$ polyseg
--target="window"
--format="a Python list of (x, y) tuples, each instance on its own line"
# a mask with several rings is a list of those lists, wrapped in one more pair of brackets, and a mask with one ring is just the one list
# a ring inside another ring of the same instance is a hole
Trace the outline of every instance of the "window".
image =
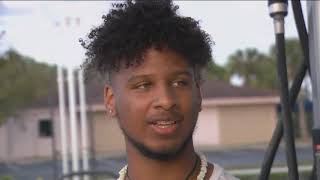
[(45, 119), (47, 120), (41, 120), (40, 119), (38, 128), (39, 130), (39, 136), (42, 137), (51, 137), (53, 133), (52, 130), (52, 121), (49, 119)]

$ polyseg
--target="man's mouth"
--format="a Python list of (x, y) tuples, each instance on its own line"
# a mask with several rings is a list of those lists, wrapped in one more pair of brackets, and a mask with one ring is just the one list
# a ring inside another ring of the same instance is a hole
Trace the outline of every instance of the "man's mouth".
[(183, 120), (183, 116), (180, 114), (176, 112), (172, 112), (166, 114), (164, 113), (149, 117), (148, 120), (148, 122), (153, 132), (159, 135), (164, 136), (170, 136), (176, 133), (178, 128)]
[(177, 121), (155, 121), (157, 122), (152, 122), (151, 124), (156, 126), (160, 128), (164, 128), (162, 129), (166, 128), (170, 128), (169, 127), (174, 125), (177, 124)]
[(172, 120), (158, 120), (150, 123), (151, 128), (155, 133), (159, 135), (166, 136), (171, 135), (175, 133), (179, 125), (178, 121)]

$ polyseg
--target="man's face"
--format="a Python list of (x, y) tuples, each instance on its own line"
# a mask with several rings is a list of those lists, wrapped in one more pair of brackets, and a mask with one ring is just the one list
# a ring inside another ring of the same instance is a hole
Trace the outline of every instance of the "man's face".
[(119, 122), (120, 127), (125, 134), (127, 145), (136, 148), (145, 155), (157, 158), (157, 155), (169, 157), (183, 151), (187, 144), (192, 143), (192, 135), (201, 106), (201, 97), (199, 85), (197, 84), (194, 70), (188, 64), (184, 58), (175, 52), (165, 49), (160, 51), (153, 49), (149, 49), (144, 56), (144, 61), (138, 66), (132, 66), (128, 68), (121, 68), (119, 71), (112, 74), (112, 86), (106, 86), (105, 91), (105, 102), (107, 107), (113, 111)]

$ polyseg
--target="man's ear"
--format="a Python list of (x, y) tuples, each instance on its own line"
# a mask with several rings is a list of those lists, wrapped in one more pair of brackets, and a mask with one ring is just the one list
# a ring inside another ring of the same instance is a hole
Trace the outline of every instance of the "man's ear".
[(114, 91), (110, 85), (105, 85), (104, 90), (104, 103), (105, 107), (107, 110), (108, 114), (110, 114), (110, 116), (115, 117), (116, 115), (115, 100)]

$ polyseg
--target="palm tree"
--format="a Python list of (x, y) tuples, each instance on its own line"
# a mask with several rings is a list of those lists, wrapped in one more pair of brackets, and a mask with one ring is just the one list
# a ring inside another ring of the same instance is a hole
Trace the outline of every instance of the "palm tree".
[(244, 80), (243, 85), (245, 86), (249, 86), (261, 89), (276, 89), (276, 84), (274, 80), (276, 75), (275, 66), (275, 62), (271, 58), (264, 54), (259, 52), (257, 49), (251, 49), (239, 50), (230, 56), (227, 65), (228, 73), (232, 76), (236, 75), (240, 77)]
[(211, 60), (208, 65), (208, 68), (206, 70), (206, 77), (209, 79), (215, 79), (223, 81), (228, 82), (229, 78), (229, 75), (227, 71), (223, 66), (218, 65), (213, 61), (215, 60)]

